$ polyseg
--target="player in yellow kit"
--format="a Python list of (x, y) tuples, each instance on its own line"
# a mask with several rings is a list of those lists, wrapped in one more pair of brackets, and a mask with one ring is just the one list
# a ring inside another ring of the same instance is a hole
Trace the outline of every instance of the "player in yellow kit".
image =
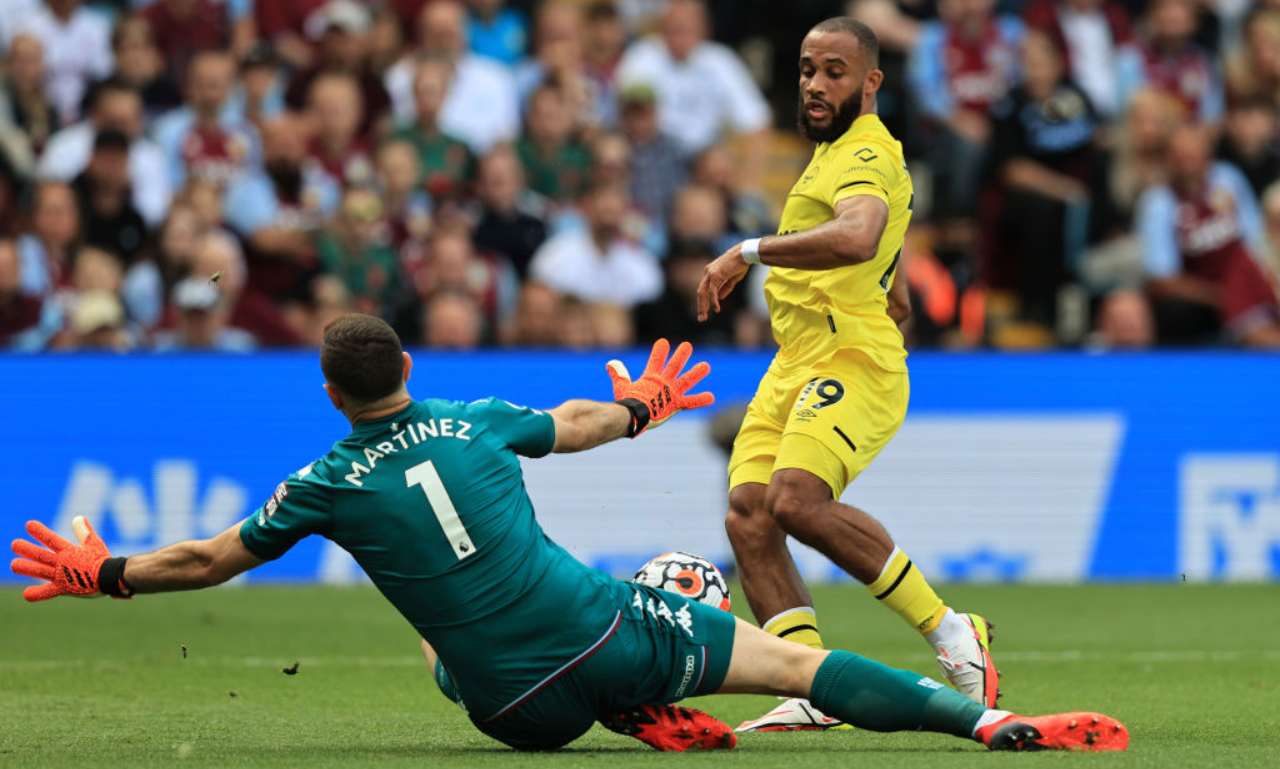
[[(699, 317), (705, 319), (745, 276), (752, 263), (771, 266), (765, 289), (778, 351), (750, 405), (729, 459), (730, 505), (726, 526), (748, 602), (764, 630), (814, 647), (822, 646), (811, 598), (786, 547), (787, 534), (819, 550), (867, 586), (872, 595), (915, 627), (934, 647), (944, 676), (961, 692), (992, 708), (998, 695), (997, 673), (989, 651), (990, 629), (983, 617), (951, 611), (878, 521), (864, 511), (837, 501), (842, 493), (897, 432), (906, 414), (909, 390), (903, 338), (898, 326), (911, 315), (905, 280), (897, 279), (903, 245), (912, 210), (913, 189), (900, 146), (875, 114), (876, 94), (883, 80), (874, 32), (856, 20), (839, 16), (816, 25), (801, 43), (799, 127), (817, 145), (812, 159), (786, 200), (778, 235), (741, 242), (706, 267), (698, 293)], [(839, 725), (802, 700), (789, 700), (762, 718), (741, 725), (740, 731), (823, 729)]]

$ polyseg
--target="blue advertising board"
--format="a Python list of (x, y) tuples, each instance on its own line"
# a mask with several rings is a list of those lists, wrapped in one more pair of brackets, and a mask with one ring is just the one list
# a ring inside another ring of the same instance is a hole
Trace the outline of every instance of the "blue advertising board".
[[(911, 411), (902, 432), (844, 497), (879, 516), (918, 563), (946, 580), (1280, 579), (1280, 357), (1233, 353), (1065, 354), (916, 354), (911, 357)], [(73, 515), (88, 514), (118, 553), (134, 552), (177, 540), (211, 535), (253, 512), (285, 475), (315, 459), (346, 432), (346, 424), (325, 398), (314, 352), (248, 355), (0, 356), (0, 402), (4, 403), (5, 460), (0, 463), (0, 534), (18, 536), (27, 518), (38, 518), (67, 531)], [(622, 573), (659, 551), (678, 548), (729, 559), (720, 524), (724, 503), (724, 455), (709, 442), (703, 419), (689, 414), (640, 439), (582, 454), (526, 463), (530, 491), (548, 532), (590, 563)], [(411, 389), (416, 396), (473, 399), (492, 395), (541, 408), (572, 397), (609, 398), (602, 353), (417, 353)], [(360, 577), (344, 552), (318, 539), (307, 541), (247, 579), (351, 581)], [(713, 351), (708, 382), (722, 405), (749, 399), (768, 362), (768, 355)], [(834, 579), (840, 575), (816, 554), (798, 552), (801, 567), (811, 578)], [(660, 468), (661, 483), (631, 481), (637, 466)], [(623, 355), (635, 371), (642, 366), (642, 353)]]

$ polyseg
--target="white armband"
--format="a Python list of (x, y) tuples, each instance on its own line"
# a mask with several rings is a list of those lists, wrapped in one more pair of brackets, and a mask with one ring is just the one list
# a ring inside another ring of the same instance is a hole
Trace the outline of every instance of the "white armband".
[(752, 238), (742, 242), (741, 247), (741, 255), (743, 259), (748, 265), (761, 264), (761, 259), (759, 251), (762, 238)]

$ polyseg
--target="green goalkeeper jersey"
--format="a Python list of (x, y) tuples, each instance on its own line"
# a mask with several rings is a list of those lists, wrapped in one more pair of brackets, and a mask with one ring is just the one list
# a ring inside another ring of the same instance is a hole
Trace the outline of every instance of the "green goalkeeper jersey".
[(616, 628), (619, 616), (611, 578), (580, 563), (546, 536), (536, 520), (517, 456), (542, 457), (552, 450), (555, 437), (553, 418), (543, 412), (490, 399), (469, 403), (425, 399), (385, 418), (359, 423), (323, 457), (289, 476), (239, 530), (244, 545), (259, 558), (275, 559), (308, 534), (324, 535), (350, 553), (390, 602), (437, 651), (473, 718), (490, 716), (526, 696), (599, 644)]

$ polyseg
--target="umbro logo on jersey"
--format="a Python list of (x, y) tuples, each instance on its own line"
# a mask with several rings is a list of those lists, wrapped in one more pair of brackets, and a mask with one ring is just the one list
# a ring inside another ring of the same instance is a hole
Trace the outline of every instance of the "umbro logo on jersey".
[(869, 147), (865, 147), (853, 152), (854, 156), (863, 162), (868, 163), (877, 159), (878, 155)]

